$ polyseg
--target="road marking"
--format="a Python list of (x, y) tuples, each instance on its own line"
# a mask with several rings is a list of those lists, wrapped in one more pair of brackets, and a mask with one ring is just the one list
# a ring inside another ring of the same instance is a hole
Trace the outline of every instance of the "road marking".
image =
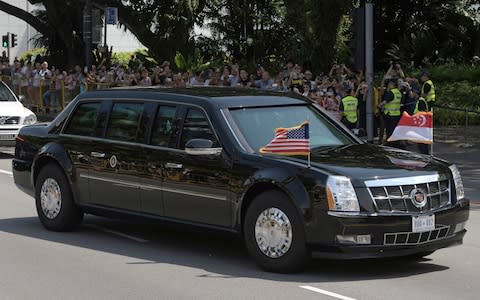
[(112, 234), (125, 238), (133, 240), (137, 242), (144, 243), (149, 242), (148, 240), (140, 238), (130, 235), (117, 231), (106, 228), (99, 226), (91, 224), (85, 224), (84, 226), (99, 230), (100, 231)]
[(357, 299), (353, 298), (345, 296), (335, 293), (331, 292), (321, 289), (310, 286), (298, 286), (301, 288), (308, 290), (326, 295), (340, 299), (345, 300), (355, 300)]
[(0, 174), (4, 174), (8, 175), (13, 176), (13, 173), (9, 171), (0, 169)]

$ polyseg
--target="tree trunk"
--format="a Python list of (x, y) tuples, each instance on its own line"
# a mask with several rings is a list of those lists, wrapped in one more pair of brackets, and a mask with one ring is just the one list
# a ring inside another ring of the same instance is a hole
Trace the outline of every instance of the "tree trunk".
[(0, 10), (8, 14), (16, 17), (24, 21), (34, 28), (40, 33), (43, 35), (47, 36), (48, 34), (48, 27), (36, 17), (28, 12), (24, 10), (0, 0)]

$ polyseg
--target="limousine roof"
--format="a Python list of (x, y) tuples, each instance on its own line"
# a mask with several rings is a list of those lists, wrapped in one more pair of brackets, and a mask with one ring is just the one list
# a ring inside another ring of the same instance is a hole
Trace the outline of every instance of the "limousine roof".
[(214, 87), (186, 87), (182, 88), (160, 87), (122, 87), (88, 92), (81, 95), (79, 98), (98, 98), (135, 99), (170, 100), (187, 103), (200, 104), (207, 102), (216, 106), (223, 108), (266, 106), (296, 105), (310, 103), (312, 102), (305, 97), (292, 93), (286, 93), (267, 91), (262, 91), (258, 89), (250, 88)]

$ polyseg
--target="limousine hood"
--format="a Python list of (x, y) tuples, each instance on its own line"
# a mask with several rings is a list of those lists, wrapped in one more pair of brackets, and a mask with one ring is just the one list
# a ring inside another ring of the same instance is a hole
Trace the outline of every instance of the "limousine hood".
[(417, 176), (439, 174), (449, 174), (450, 172), (446, 163), (432, 157), (398, 149), (367, 144), (360, 144), (328, 149), (313, 149), (311, 155), (311, 164), (313, 168), (319, 169), (334, 175), (341, 175), (349, 177), (354, 185), (363, 185), (364, 181), (369, 180)]

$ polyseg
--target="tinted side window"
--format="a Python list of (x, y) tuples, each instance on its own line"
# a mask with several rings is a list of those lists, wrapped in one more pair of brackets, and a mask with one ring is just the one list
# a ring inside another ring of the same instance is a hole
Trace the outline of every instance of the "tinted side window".
[(218, 143), (213, 132), (210, 127), (208, 121), (203, 112), (196, 109), (189, 109), (186, 117), (184, 123), (181, 137), (181, 141), (180, 148), (185, 150), (185, 144), (191, 139), (201, 138), (202, 139), (207, 139), (213, 141), (213, 147), (218, 147)]
[(95, 136), (95, 132), (96, 124), (100, 108), (100, 103), (85, 103), (79, 105), (73, 114), (64, 133), (69, 134), (87, 136)]
[(115, 103), (112, 108), (110, 116), (107, 127), (107, 132), (106, 137), (112, 139), (126, 141), (137, 141), (137, 133), (143, 110), (143, 103)]
[(176, 107), (164, 106), (160, 106), (157, 113), (153, 129), (152, 130), (152, 138), (151, 145), (163, 146), (165, 147), (169, 145), (170, 140), (172, 133), (174, 125), (174, 119), (176, 111)]

